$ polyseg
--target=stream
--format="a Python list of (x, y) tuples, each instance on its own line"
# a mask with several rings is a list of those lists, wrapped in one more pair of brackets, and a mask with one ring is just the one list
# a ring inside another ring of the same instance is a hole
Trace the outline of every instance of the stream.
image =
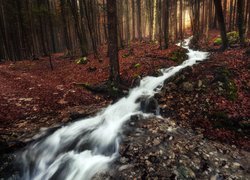
[(97, 173), (108, 171), (109, 166), (119, 155), (119, 146), (123, 130), (123, 125), (130, 120), (131, 116), (140, 114), (144, 116), (148, 116), (141, 111), (141, 105), (138, 99), (142, 97), (153, 97), (155, 93), (159, 92), (164, 83), (165, 80), (174, 75), (179, 71), (188, 66), (192, 66), (198, 62), (205, 60), (208, 56), (208, 52), (195, 51), (188, 48), (188, 44), (191, 38), (187, 38), (184, 42), (182, 46), (188, 50), (188, 60), (185, 61), (180, 65), (161, 70), (163, 74), (158, 77), (147, 76), (140, 81), (140, 85), (130, 90), (129, 95), (120, 99), (120, 100), (103, 110), (93, 117), (86, 118), (62, 127), (50, 135), (43, 139), (28, 146), (22, 153), (18, 160), (22, 165), (22, 173), (20, 179), (31, 180), (39, 180), (58, 179), (73, 180), (90, 179)]

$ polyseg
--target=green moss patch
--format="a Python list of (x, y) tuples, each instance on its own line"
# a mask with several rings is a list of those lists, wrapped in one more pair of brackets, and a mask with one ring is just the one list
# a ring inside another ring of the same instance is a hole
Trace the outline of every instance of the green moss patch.
[(222, 39), (219, 37), (214, 40), (214, 45), (222, 45)]
[(76, 64), (87, 64), (88, 60), (87, 61), (87, 57), (82, 57), (76, 60)]
[(138, 63), (134, 65), (134, 68), (138, 68), (142, 66), (140, 65), (142, 64)]
[[(230, 45), (239, 44), (240, 42), (239, 33), (235, 31), (231, 31), (233, 32), (229, 32), (227, 33), (227, 37), (229, 44)], [(221, 37), (219, 37), (214, 40), (214, 45), (222, 45), (222, 41)]]

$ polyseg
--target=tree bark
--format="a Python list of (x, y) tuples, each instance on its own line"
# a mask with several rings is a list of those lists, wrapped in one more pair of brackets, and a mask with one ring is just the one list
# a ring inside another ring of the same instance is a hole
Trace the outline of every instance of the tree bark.
[(240, 41), (241, 46), (244, 46), (245, 44), (244, 29), (244, 17), (243, 10), (244, 0), (240, 0), (236, 1), (238, 2), (237, 6), (238, 22), (238, 29), (239, 33)]
[(117, 13), (116, 0), (107, 0), (107, 7), (108, 25), (108, 32), (109, 42), (108, 40), (109, 52), (110, 70), (110, 76), (109, 78), (111, 82), (112, 83), (117, 86), (119, 84), (120, 80), (119, 68), (118, 49), (117, 27)]
[(169, 37), (169, 0), (164, 0), (163, 3), (163, 17), (164, 15), (163, 19), (165, 19), (164, 23), (163, 24), (163, 28), (164, 40), (164, 44), (163, 49), (167, 49), (169, 44), (168, 45)]
[(228, 46), (228, 41), (226, 33), (226, 29), (224, 19), (222, 8), (221, 0), (214, 0), (214, 3), (216, 11), (218, 23), (220, 27), (220, 31), (222, 40), (222, 50), (225, 50)]
[(137, 0), (137, 29), (138, 37), (140, 41), (142, 40), (142, 36), (141, 25), (141, 0)]

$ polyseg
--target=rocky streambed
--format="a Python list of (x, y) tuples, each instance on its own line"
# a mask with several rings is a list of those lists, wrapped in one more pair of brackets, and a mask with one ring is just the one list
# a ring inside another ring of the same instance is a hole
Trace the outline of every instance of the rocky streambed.
[(202, 130), (195, 130), (177, 125), (175, 120), (171, 119), (165, 119), (152, 117), (152, 118), (141, 120), (134, 118), (126, 128), (130, 129), (121, 145), (120, 152), (120, 156), (114, 164), (109, 173), (96, 175), (94, 179), (103, 179), (104, 176), (108, 179), (209, 179), (213, 180), (226, 179), (250, 179), (249, 159), (250, 155), (247, 151), (237, 149), (233, 144), (232, 146), (209, 140), (203, 137)]

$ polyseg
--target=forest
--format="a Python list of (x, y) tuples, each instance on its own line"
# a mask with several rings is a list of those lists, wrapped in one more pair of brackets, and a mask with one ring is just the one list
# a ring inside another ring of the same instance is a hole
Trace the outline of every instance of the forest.
[(230, 179), (250, 179), (250, 47), (250, 0), (7, 0), (0, 0), (0, 179), (48, 180), (53, 179), (79, 180), (84, 179), (209, 179), (213, 180)]

